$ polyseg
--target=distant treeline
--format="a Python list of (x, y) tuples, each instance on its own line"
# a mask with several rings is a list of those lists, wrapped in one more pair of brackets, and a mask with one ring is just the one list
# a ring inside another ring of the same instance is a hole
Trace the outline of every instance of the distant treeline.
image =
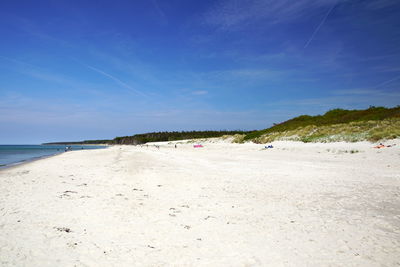
[(63, 142), (59, 142), (43, 143), (43, 145), (84, 145), (101, 144), (108, 144), (113, 140), (109, 140), (105, 139), (107, 140), (89, 140), (81, 141)]
[(181, 132), (175, 131), (173, 132), (155, 132), (142, 134), (138, 134), (131, 136), (117, 137), (112, 140), (110, 144), (141, 144), (149, 142), (174, 141), (179, 140), (192, 139), (205, 138), (220, 137), (225, 135), (244, 134), (249, 133), (242, 131), (183, 131)]
[(66, 144), (74, 145), (97, 144), (123, 144), (130, 145), (143, 144), (149, 142), (173, 141), (189, 139), (209, 138), (216, 137), (220, 137), (225, 135), (244, 134), (250, 133), (243, 131), (227, 131), (185, 131), (177, 132), (179, 131), (169, 132), (154, 132), (141, 134), (137, 134), (132, 136), (117, 137), (112, 140), (89, 140), (78, 142), (62, 142), (44, 143), (47, 145), (68, 145)]

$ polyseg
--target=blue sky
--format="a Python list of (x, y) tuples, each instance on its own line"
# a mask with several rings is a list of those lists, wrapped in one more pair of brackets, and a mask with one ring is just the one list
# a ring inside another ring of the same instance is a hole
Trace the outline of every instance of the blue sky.
[(50, 141), (108, 138), (152, 131), (223, 129), (261, 129), (301, 114), (320, 114), (332, 108), (366, 108), (371, 105), (392, 107), (400, 104), (400, 2), (396, 0), (318, 0), (288, 0), (196, 1), (192, 0), (92, 1), (37, 1), (1, 0), (0, 8), (0, 143), (38, 143)]

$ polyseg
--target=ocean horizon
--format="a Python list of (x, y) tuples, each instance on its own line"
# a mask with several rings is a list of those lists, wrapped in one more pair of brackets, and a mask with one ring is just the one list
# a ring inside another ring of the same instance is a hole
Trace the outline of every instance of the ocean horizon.
[[(8, 144), (6, 145), (0, 145), (0, 168), (6, 167), (41, 158), (50, 156), (62, 153), (64, 153), (66, 149), (66, 145), (12, 145)], [(70, 147), (69, 151), (91, 149), (101, 149), (107, 146), (83, 145), (67, 145)]]

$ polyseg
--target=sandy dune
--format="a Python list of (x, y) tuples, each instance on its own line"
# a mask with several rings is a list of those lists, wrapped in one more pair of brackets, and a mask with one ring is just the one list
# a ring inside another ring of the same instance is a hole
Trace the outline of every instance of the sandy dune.
[(395, 266), (400, 264), (400, 143), (397, 139), (398, 146), (374, 150), (369, 143), (306, 144), (290, 142), (276, 142), (273, 149), (263, 150), (261, 145), (248, 144), (240, 145), (217, 143), (194, 149), (191, 144), (174, 146), (162, 144), (160, 148), (124, 146), (99, 150), (75, 151), (0, 171), (0, 265), (6, 266), (260, 266)]

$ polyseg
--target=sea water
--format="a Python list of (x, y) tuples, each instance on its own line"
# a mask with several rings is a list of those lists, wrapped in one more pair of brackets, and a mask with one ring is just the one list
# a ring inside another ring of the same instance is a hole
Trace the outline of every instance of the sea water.
[[(49, 156), (65, 152), (66, 146), (64, 145), (0, 145), (0, 168), (3, 167), (16, 164), (35, 159)], [(70, 145), (70, 150), (96, 149), (106, 148), (104, 146)]]

